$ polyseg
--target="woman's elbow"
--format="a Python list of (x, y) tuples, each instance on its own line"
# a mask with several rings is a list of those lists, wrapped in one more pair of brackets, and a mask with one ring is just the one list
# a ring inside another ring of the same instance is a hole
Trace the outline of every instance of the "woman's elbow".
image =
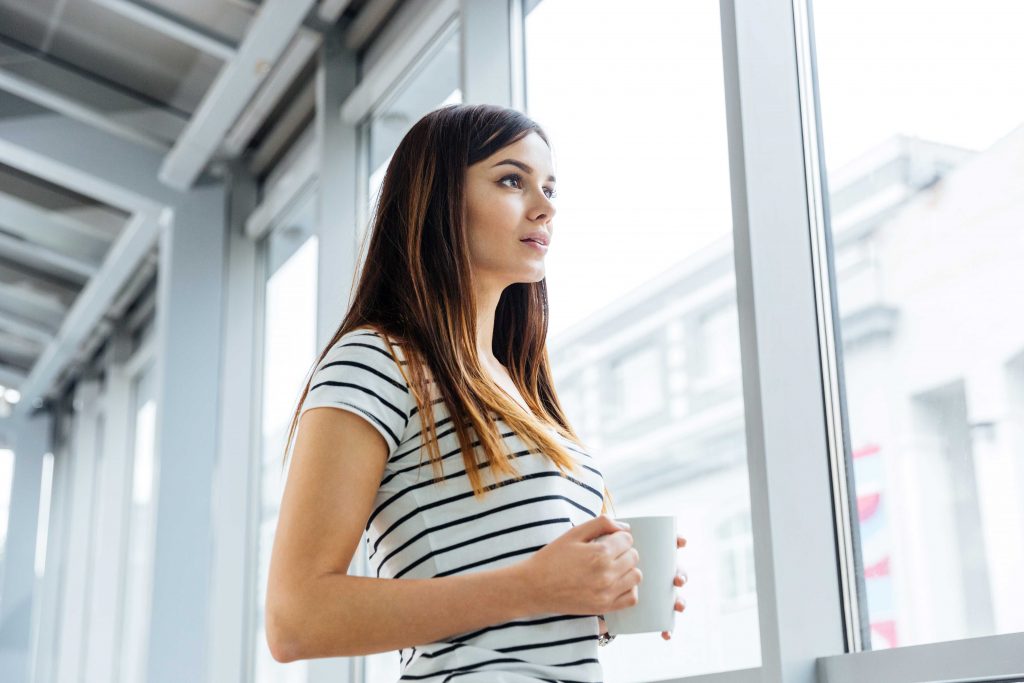
[(282, 663), (289, 663), (303, 658), (299, 636), (292, 624), (285, 614), (285, 610), (272, 599), (268, 593), (265, 615), (265, 635), (270, 652), (275, 661)]

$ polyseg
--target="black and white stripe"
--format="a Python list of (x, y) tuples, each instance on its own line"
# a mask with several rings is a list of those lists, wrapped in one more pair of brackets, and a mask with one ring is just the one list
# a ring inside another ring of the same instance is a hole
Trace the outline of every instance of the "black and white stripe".
[[(497, 416), (499, 433), (520, 476), (496, 475), (487, 462), (478, 469), (487, 494), (482, 500), (474, 496), (450, 413), (431, 382), (431, 403), (443, 475), (436, 482), (415, 400), (400, 371), (406, 360), (398, 345), (399, 363), (389, 355), (385, 341), (373, 330), (358, 330), (341, 337), (316, 370), (303, 410), (317, 406), (331, 406), (361, 415), (382, 434), (389, 447), (388, 459), (364, 533), (371, 571), (379, 578), (391, 579), (444, 577), (494, 569), (519, 563), (573, 527), (601, 513), (604, 480), (594, 458), (552, 429), (552, 435), (576, 458), (576, 471), (563, 473), (545, 456), (530, 447)], [(551, 614), (497, 624), (436, 642), (401, 650), (402, 680), (433, 683), (483, 681), (555, 681), (587, 683), (603, 680), (596, 646), (597, 616)]]

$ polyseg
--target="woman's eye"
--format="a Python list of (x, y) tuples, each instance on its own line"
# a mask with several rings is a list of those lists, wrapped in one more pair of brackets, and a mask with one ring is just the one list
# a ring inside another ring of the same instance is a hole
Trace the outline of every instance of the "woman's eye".
[[(516, 188), (517, 189), (521, 189), (523, 185), (522, 178), (519, 174), (510, 174), (510, 175), (503, 177), (499, 182), (507, 186)], [(550, 199), (554, 199), (557, 195), (556, 191), (552, 188), (544, 188), (545, 195)]]

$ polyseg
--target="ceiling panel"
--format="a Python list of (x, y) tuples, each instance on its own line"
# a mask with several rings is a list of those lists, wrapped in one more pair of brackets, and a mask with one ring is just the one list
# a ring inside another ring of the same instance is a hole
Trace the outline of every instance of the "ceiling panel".
[[(195, 110), (223, 63), (219, 60), (128, 18), (92, 0), (68, 0), (62, 3), (51, 0), (0, 0), (0, 34), (62, 62), (86, 71), (104, 80), (121, 86), (135, 94), (188, 114)], [(191, 22), (234, 43), (241, 39), (249, 20), (243, 6), (224, 1), (181, 0), (152, 3), (179, 14)]]

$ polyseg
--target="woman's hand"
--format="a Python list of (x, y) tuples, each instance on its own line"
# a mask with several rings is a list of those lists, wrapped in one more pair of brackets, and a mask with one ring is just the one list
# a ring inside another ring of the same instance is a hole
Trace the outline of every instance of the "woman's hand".
[[(677, 573), (674, 579), (674, 586), (681, 587), (688, 581), (686, 574), (680, 572), (677, 568)], [(681, 612), (685, 610), (685, 600), (676, 598), (674, 606), (674, 611)], [(677, 536), (677, 550), (686, 546), (686, 539), (681, 536)], [(660, 634), (664, 640), (669, 640), (672, 636), (672, 631), (664, 631)]]
[(642, 573), (637, 566), (639, 556), (633, 545), (632, 535), (607, 515), (600, 516), (572, 528), (532, 555), (518, 566), (525, 581), (532, 604), (525, 606), (529, 612), (586, 615), (602, 614), (636, 605), (638, 598), (638, 586), (642, 579)]
[[(678, 571), (677, 568), (677, 573), (674, 579), (674, 585), (681, 588), (688, 580), (686, 574)], [(680, 612), (685, 611), (685, 600), (680, 599), (676, 599), (674, 606), (674, 610)], [(598, 619), (599, 633), (607, 633), (608, 631), (605, 620), (599, 616)], [(677, 550), (686, 546), (686, 539), (681, 536), (677, 536)], [(663, 639), (670, 640), (672, 635), (671, 631), (663, 631), (661, 634)]]

